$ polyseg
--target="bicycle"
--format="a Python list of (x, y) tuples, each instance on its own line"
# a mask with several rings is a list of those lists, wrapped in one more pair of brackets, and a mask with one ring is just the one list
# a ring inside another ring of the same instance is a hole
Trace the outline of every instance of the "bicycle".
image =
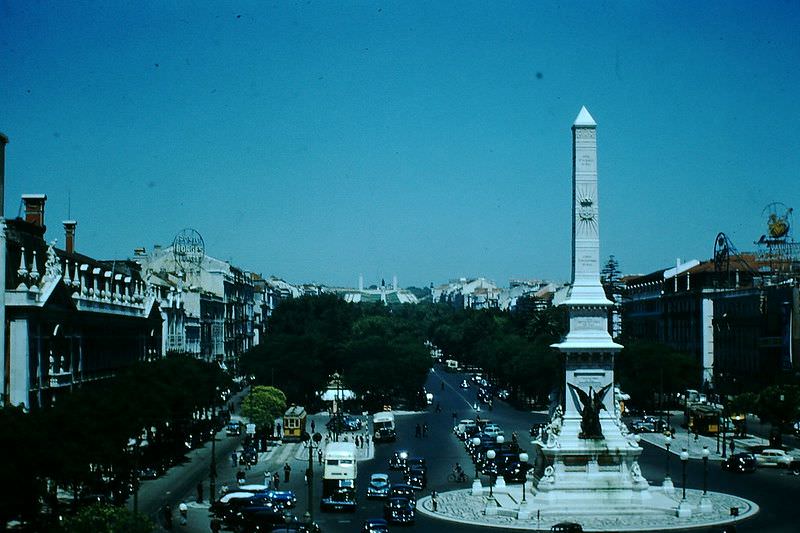
[(467, 475), (462, 471), (452, 471), (448, 476), (447, 480), (450, 482), (462, 483), (467, 481)]

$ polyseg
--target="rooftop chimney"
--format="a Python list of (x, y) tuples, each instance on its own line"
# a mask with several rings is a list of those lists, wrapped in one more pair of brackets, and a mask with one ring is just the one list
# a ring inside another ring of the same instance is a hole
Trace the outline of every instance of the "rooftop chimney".
[(62, 222), (64, 227), (65, 233), (65, 246), (67, 254), (73, 254), (75, 246), (75, 233), (77, 222), (74, 220), (66, 220)]
[(0, 217), (4, 217), (4, 195), (5, 173), (5, 146), (8, 142), (8, 137), (2, 133), (0, 133)]
[(22, 196), (25, 206), (25, 221), (34, 224), (39, 227), (45, 228), (44, 210), (47, 197), (43, 194), (23, 194)]

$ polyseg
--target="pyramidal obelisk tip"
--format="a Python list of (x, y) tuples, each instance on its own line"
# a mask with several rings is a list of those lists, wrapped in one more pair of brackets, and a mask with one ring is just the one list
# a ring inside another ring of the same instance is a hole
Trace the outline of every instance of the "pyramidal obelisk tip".
[(591, 115), (588, 111), (584, 105), (582, 107), (573, 125), (573, 126), (586, 127), (594, 127), (597, 125), (595, 121)]

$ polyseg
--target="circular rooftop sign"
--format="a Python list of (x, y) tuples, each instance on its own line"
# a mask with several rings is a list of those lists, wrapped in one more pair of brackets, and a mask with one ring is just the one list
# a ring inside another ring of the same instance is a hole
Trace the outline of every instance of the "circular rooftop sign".
[(205, 253), (204, 242), (202, 236), (195, 230), (191, 228), (186, 228), (176, 235), (173, 242), (173, 252), (176, 263), (185, 270), (196, 270), (201, 266)]

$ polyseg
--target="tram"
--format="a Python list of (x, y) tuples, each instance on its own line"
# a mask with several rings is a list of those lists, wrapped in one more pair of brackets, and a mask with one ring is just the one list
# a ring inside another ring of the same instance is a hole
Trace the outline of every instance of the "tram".
[(294, 405), (287, 409), (283, 416), (283, 440), (289, 442), (298, 442), (302, 440), (303, 433), (306, 431), (306, 424), (307, 414), (304, 407)]

